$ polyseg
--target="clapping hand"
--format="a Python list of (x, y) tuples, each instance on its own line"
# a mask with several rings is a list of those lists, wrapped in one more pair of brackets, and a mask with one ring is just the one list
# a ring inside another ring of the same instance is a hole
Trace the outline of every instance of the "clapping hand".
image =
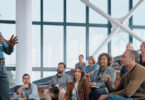
[(110, 78), (110, 76), (111, 75), (107, 74), (103, 77), (104, 82), (109, 82)]

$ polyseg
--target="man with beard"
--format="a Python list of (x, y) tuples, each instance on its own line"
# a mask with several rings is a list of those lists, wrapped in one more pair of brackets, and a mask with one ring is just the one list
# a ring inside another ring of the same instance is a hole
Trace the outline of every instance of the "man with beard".
[[(44, 92), (45, 99), (47, 100), (51, 100), (57, 98), (59, 99), (57, 100), (63, 100), (65, 92), (66, 92), (67, 83), (71, 82), (72, 80), (71, 76), (68, 75), (64, 73), (66, 66), (65, 64), (61, 62), (61, 63), (58, 64), (57, 73), (55, 76), (53, 76), (50, 84), (50, 88)], [(58, 92), (57, 90), (58, 88)]]

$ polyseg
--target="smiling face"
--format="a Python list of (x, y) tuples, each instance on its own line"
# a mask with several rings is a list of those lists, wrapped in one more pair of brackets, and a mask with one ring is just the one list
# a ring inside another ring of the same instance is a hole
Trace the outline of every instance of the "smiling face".
[(105, 67), (105, 69), (108, 65), (108, 60), (106, 56), (102, 56), (100, 59), (100, 65), (101, 67)]

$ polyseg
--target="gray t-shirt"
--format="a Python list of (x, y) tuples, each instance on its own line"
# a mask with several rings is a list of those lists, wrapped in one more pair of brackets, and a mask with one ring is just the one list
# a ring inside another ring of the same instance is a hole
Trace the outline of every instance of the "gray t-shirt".
[(85, 71), (86, 65), (86, 63), (84, 62), (80, 64), (79, 61), (76, 65), (75, 63), (75, 68), (80, 67), (81, 67), (83, 71)]
[(72, 77), (70, 75), (63, 73), (64, 74), (60, 77), (56, 76), (58, 75), (53, 76), (51, 81), (50, 84), (51, 87), (56, 86), (57, 87), (61, 87), (65, 89), (66, 89), (67, 85), (67, 83), (72, 82)]

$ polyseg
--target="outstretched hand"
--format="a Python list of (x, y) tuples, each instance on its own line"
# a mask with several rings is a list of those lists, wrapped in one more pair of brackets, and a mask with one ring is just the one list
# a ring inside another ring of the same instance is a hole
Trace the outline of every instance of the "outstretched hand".
[(17, 36), (12, 35), (11, 37), (7, 42), (9, 46), (14, 47), (14, 45), (18, 43), (18, 39)]

